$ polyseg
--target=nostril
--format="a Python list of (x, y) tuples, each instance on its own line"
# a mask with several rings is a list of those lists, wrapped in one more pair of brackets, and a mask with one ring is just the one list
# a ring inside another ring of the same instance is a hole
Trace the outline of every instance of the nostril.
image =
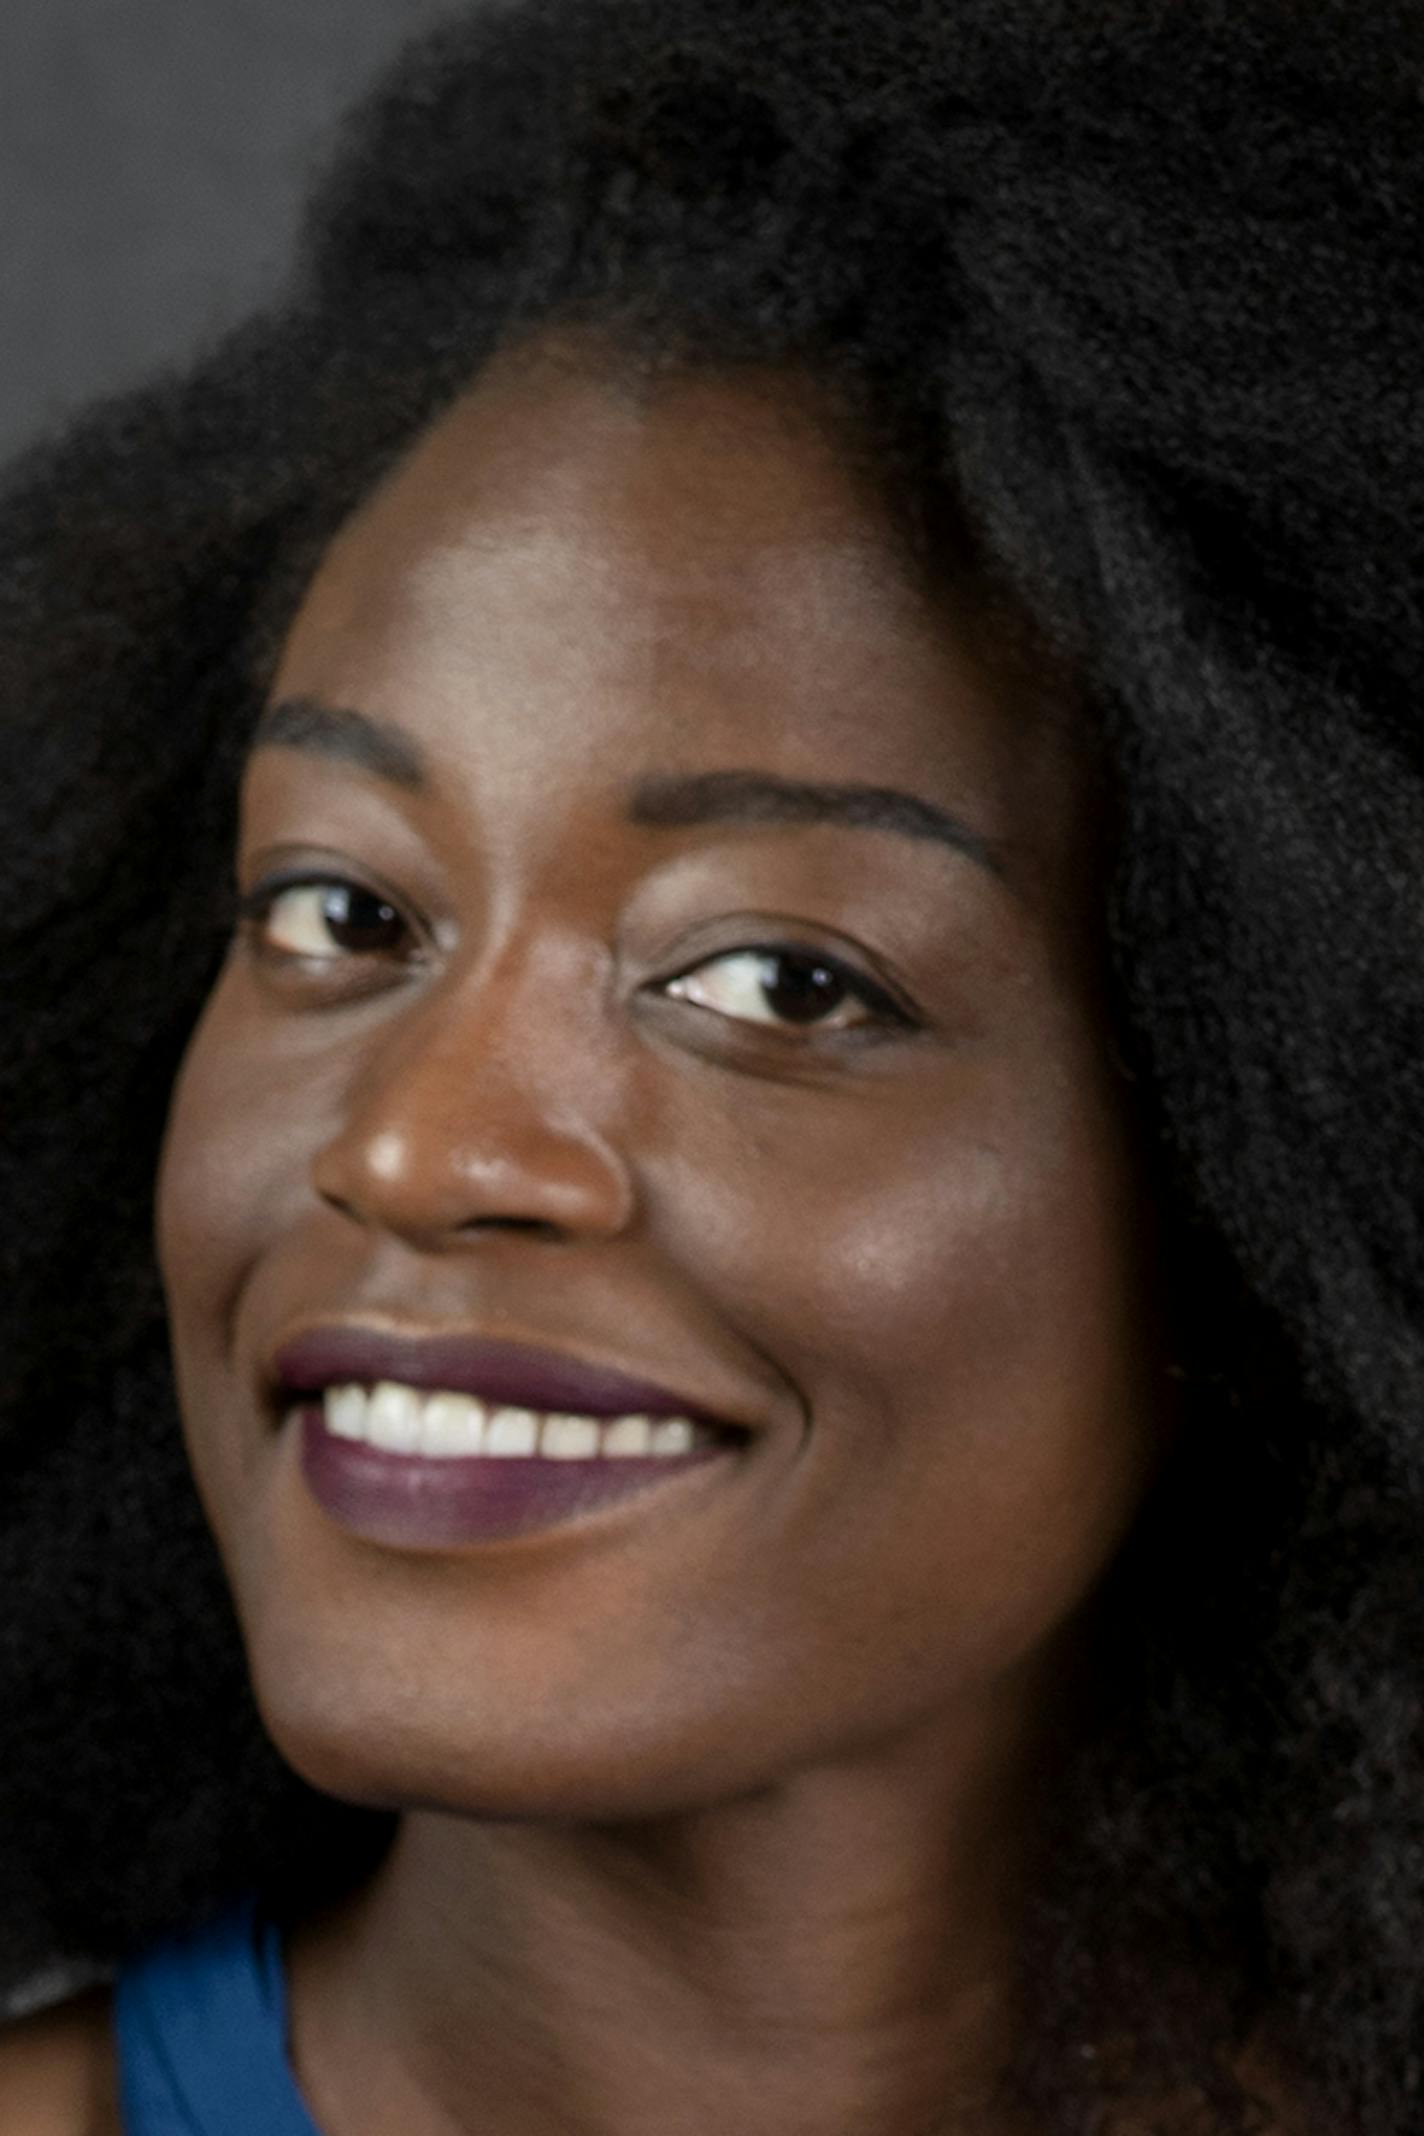
[(493, 1215), (468, 1219), (457, 1227), (458, 1235), (464, 1237), (478, 1237), (491, 1230), (516, 1232), (539, 1237), (559, 1238), (567, 1235), (562, 1227), (550, 1220), (512, 1215)]
[(317, 1190), (318, 1198), (327, 1206), (337, 1213), (357, 1224), (362, 1222), (358, 1212), (352, 1203), (319, 1184)]

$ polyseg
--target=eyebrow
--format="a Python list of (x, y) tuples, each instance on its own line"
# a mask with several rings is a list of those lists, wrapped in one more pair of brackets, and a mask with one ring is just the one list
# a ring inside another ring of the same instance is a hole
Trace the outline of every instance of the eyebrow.
[(310, 697), (302, 696), (280, 700), (265, 708), (257, 723), (251, 749), (275, 746), (286, 747), (338, 759), (408, 790), (419, 791), (428, 785), (426, 759), (416, 743), (398, 728), (350, 708), (326, 704)]
[(637, 825), (681, 827), (714, 823), (830, 824), (889, 832), (912, 839), (935, 841), (971, 858), (994, 874), (1004, 873), (1004, 861), (996, 845), (955, 816), (921, 798), (897, 789), (870, 785), (789, 780), (778, 775), (748, 771), (720, 771), (700, 775), (646, 778), (634, 786), (628, 819)]
[[(910, 839), (937, 843), (971, 859), (997, 877), (1006, 874), (1003, 848), (952, 813), (910, 792), (878, 785), (797, 780), (758, 771), (728, 770), (689, 775), (649, 775), (635, 782), (629, 797), (626, 820), (638, 827), (681, 828), (715, 824), (827, 824), (889, 832)], [(299, 696), (270, 705), (259, 718), (252, 749), (275, 746), (294, 748), (338, 759), (409, 791), (423, 791), (429, 784), (427, 761), (418, 744), (398, 727), (355, 710)]]

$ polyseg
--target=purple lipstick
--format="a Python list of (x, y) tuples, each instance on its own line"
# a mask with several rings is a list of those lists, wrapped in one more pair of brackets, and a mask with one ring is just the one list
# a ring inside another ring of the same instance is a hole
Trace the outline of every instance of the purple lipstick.
[(272, 1362), (268, 1385), (276, 1407), (301, 1430), (301, 1468), (308, 1487), (330, 1517), (355, 1534), (396, 1547), (439, 1548), (502, 1540), (561, 1524), (658, 1486), (671, 1484), (744, 1447), (748, 1430), (661, 1385), (527, 1346), (448, 1335), (410, 1338), (367, 1328), (311, 1329), (283, 1345)]

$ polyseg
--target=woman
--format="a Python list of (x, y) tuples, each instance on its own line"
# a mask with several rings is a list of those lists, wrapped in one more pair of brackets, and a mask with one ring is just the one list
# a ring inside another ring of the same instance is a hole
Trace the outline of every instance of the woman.
[(1418, 36), (1402, 9), (1105, 9), (1088, 30), (1045, 1), (766, 10), (727, 0), (526, 0), (473, 15), (412, 55), (363, 118), (317, 206), (291, 298), (192, 374), (107, 409), (14, 475), (5, 512), (9, 1200), (3, 1962), (11, 1984), (77, 1964), (100, 1984), (12, 2026), (0, 2046), (0, 2122), (63, 2131), (707, 2132), (765, 2136), (1416, 2130), (1420, 2112), (1420, 1460), (1421, 759)]

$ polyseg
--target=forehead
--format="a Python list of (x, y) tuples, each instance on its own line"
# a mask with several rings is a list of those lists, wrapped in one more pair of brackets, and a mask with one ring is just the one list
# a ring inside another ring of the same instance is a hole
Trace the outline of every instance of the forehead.
[(377, 543), (460, 544), (474, 527), (498, 528), (504, 540), (593, 528), (610, 564), (639, 565), (647, 584), (676, 588), (690, 577), (755, 589), (768, 569), (814, 550), (850, 584), (869, 579), (889, 594), (909, 577), (908, 556), (893, 533), (884, 476), (826, 388), (801, 372), (745, 371), (729, 376), (676, 373), (646, 378), (556, 341), (504, 352), (424, 435), (336, 542), (327, 564), (348, 563)]
[(435, 423), (338, 536), (319, 568), (285, 650), (275, 694), (349, 704), (411, 728), (438, 755), (478, 747), (493, 779), (502, 737), (517, 727), (523, 754), (542, 748), (566, 765), (583, 753), (695, 757), (698, 770), (760, 757), (796, 774), (840, 763), (848, 774), (991, 796), (1008, 781), (1035, 783), (1042, 671), (967, 576), (933, 589), (911, 553), (882, 476), (823, 388), (801, 375), (668, 376), (649, 383), (568, 359), (557, 349), (507, 353)]

